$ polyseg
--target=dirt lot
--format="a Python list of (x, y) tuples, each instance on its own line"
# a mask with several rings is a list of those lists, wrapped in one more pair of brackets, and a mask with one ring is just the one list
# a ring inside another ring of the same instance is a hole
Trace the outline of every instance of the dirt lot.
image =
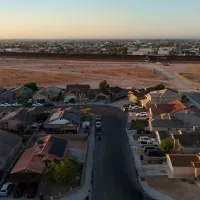
[(200, 64), (172, 64), (167, 67), (163, 67), (161, 64), (158, 69), (155, 63), (151, 63), (121, 62), (95, 61), (74, 61), (64, 60), (32, 59), (22, 59), (0, 58), (0, 85), (3, 85), (5, 87), (13, 87), (17, 83), (23, 84), (30, 81), (36, 81), (40, 87), (41, 86), (53, 85), (65, 88), (66, 84), (75, 83), (89, 83), (93, 87), (98, 87), (99, 82), (105, 79), (108, 81), (111, 86), (118, 85), (122, 87), (133, 87), (140, 88), (150, 86), (154, 86), (157, 84), (162, 83), (169, 87), (173, 87), (175, 85), (160, 69), (164, 69), (171, 73), (179, 75), (193, 81), (200, 82)]
[(38, 83), (39, 86), (50, 85), (54, 85), (58, 86), (63, 87), (70, 83), (89, 83), (93, 87), (97, 87), (100, 81), (106, 79), (112, 85), (118, 85), (122, 87), (129, 87), (133, 86), (137, 87), (152, 86), (157, 85), (155, 84), (166, 82), (165, 78), (152, 69), (139, 68), (137, 63), (104, 62), (94, 61), (78, 61), (58, 60), (24, 59), (7, 59), (5, 58), (0, 60), (0, 84), (6, 87), (13, 86), (17, 83), (23, 84), (30, 81), (34, 81)]
[(199, 200), (200, 193), (200, 189), (197, 187), (195, 183), (193, 184), (190, 183), (186, 181), (187, 182), (184, 182), (179, 179), (168, 179), (168, 177), (166, 176), (154, 176), (150, 177), (145, 177), (150, 187), (151, 187), (171, 197), (175, 200)]

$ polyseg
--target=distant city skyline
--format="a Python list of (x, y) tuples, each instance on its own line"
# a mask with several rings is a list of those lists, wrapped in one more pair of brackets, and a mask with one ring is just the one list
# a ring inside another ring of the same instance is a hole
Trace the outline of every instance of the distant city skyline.
[(142, 0), (78, 0), (71, 1), (67, 0), (28, 0), (12, 0), (12, 2), (5, 0), (0, 0), (0, 24), (1, 28), (0, 35), (0, 39), (180, 39), (200, 39), (200, 28), (199, 24), (200, 14), (200, 0), (170, 0), (166, 1), (158, 0), (150, 0), (146, 1)]

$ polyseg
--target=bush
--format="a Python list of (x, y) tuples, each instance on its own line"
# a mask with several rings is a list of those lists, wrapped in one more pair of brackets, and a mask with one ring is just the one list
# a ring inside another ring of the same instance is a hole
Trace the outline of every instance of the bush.
[(174, 144), (172, 139), (171, 138), (167, 138), (163, 140), (162, 141), (160, 145), (161, 152), (162, 151), (166, 153), (171, 153), (172, 149), (173, 151)]
[(165, 89), (165, 86), (163, 84), (159, 84), (155, 86), (154, 89), (157, 90), (161, 90)]

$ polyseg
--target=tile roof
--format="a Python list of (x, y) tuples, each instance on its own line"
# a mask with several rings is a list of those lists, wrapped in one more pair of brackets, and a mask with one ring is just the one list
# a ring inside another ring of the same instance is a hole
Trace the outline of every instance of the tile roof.
[(32, 172), (41, 174), (42, 173), (45, 166), (45, 161), (58, 160), (62, 160), (66, 158), (68, 149), (67, 141), (66, 139), (62, 139), (56, 136), (49, 135), (39, 139), (32, 148), (26, 149), (17, 163), (11, 172), (11, 174), (25, 172)]
[(168, 97), (175, 96), (180, 97), (180, 94), (177, 93), (171, 90), (167, 89), (165, 89), (161, 90), (153, 91), (149, 93), (151, 96), (158, 97)]
[(66, 92), (68, 93), (70, 93), (68, 92), (73, 93), (79, 90), (84, 94), (87, 96), (89, 94), (90, 86), (91, 85), (83, 85), (75, 84), (73, 85), (67, 85), (66, 88)]
[(198, 154), (167, 154), (167, 157), (169, 157), (171, 161), (173, 167), (192, 167), (192, 162), (199, 162), (200, 160), (200, 158)]
[(168, 113), (170, 114), (178, 112), (186, 109), (186, 106), (181, 103), (180, 101), (176, 100), (174, 101), (173, 101), (167, 104), (159, 104), (153, 105), (151, 106), (152, 114), (155, 115), (159, 115), (164, 113)]
[(110, 87), (110, 91), (117, 94), (123, 92), (121, 91), (125, 91), (123, 89), (117, 86), (113, 87)]

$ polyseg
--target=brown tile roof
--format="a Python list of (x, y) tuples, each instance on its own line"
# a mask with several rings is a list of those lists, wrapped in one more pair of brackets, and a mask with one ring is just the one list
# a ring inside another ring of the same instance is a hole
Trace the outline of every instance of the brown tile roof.
[(197, 146), (195, 147), (200, 147), (200, 135), (196, 135), (195, 133), (195, 135), (191, 134), (183, 134), (179, 135), (173, 135), (174, 139), (178, 139), (180, 144), (181, 145), (185, 147), (193, 147)]
[[(17, 163), (11, 172), (11, 174), (18, 173), (28, 172), (37, 173), (41, 174), (42, 173), (45, 166), (45, 162), (44, 161), (58, 160), (62, 160), (66, 158), (68, 149), (67, 140), (64, 139), (56, 136), (50, 135), (49, 135), (39, 139), (32, 148), (26, 149)], [(65, 145), (61, 147), (57, 142), (57, 145), (55, 139), (57, 140), (61, 140), (63, 141)], [(60, 152), (60, 148), (62, 148), (62, 152)], [(63, 156), (59, 156), (59, 153), (63, 154), (61, 155)]]
[(30, 172), (41, 174), (42, 174), (43, 170), (45, 166), (45, 163), (41, 161), (41, 158), (37, 156), (34, 156), (35, 147), (31, 147), (33, 148), (26, 149), (13, 169), (12, 168), (11, 174), (17, 173)]
[(159, 115), (164, 113), (168, 113), (170, 114), (178, 112), (186, 109), (186, 106), (181, 103), (180, 101), (176, 100), (167, 104), (158, 104), (151, 106), (152, 114), (155, 115)]
[(197, 154), (167, 154), (167, 157), (170, 158), (171, 162), (173, 167), (190, 167), (192, 166), (192, 162), (199, 162), (200, 160), (200, 156)]

